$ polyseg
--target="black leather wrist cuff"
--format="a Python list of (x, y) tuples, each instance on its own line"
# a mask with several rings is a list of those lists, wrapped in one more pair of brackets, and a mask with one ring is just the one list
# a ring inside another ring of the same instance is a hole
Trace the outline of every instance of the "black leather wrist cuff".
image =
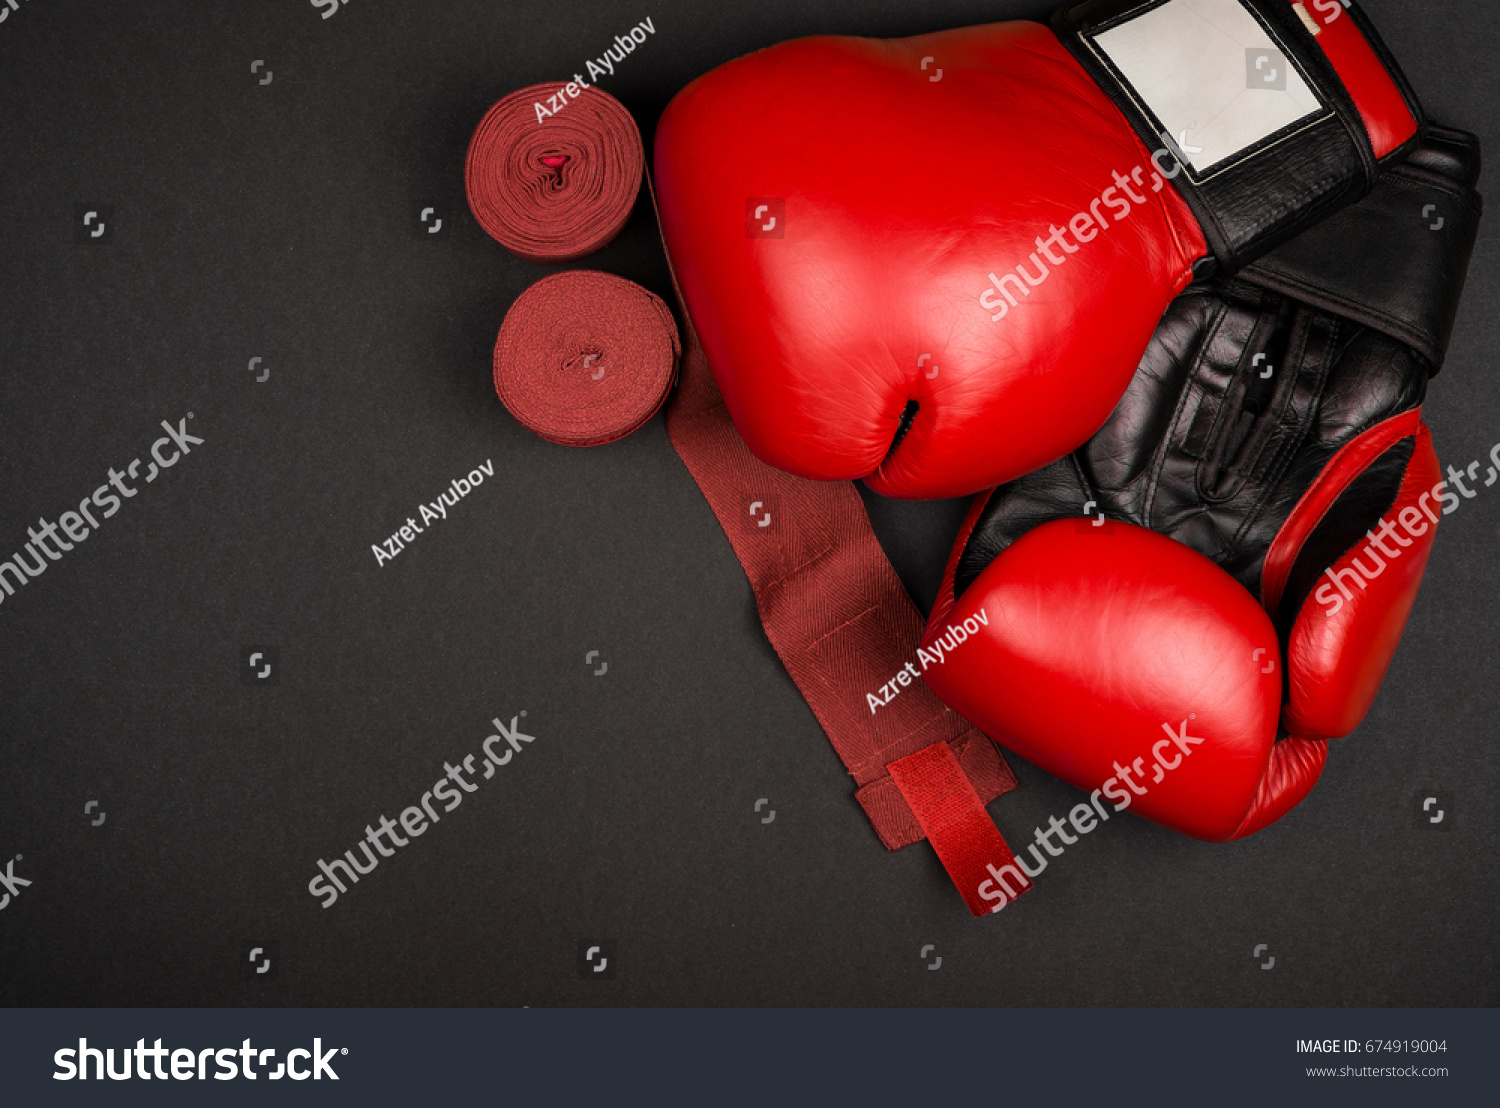
[[(1057, 11), (1052, 20), (1054, 32), (1127, 119), (1198, 220), (1211, 255), (1195, 269), (1200, 278), (1236, 270), (1366, 193), (1380, 169), (1360, 114), (1329, 58), (1290, 0), (1093, 0)], [(1345, 10), (1393, 81), (1418, 127), (1411, 139), (1381, 160), (1388, 163), (1402, 158), (1421, 137), (1423, 116), (1411, 90), (1374, 30), (1354, 5)]]
[(1479, 140), (1474, 134), (1433, 126), (1424, 143), (1407, 162), (1389, 167), (1378, 176), (1370, 195), (1359, 204), (1338, 213), (1246, 268), (1239, 279), (1283, 293), (1343, 318), (1355, 320), (1411, 347), (1430, 363), (1433, 376), (1441, 366), (1460, 300), (1482, 210), (1482, 199), (1473, 186), (1479, 170)]

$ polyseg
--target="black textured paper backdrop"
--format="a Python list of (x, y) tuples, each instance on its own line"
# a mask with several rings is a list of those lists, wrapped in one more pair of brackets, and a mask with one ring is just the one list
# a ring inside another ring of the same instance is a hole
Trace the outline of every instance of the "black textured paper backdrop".
[[(902, 35), (1046, 11), (1046, 5), (965, 2), (720, 5), (351, 0), (326, 21), (307, 0), (23, 1), (0, 26), (0, 556), (139, 457), (138, 496), (0, 607), (0, 866), (29, 881), (0, 913), (0, 1003), (150, 1005), (960, 1004), (1468, 1005), (1496, 1003), (1496, 562), (1500, 485), (1445, 521), (1414, 616), (1376, 706), (1356, 736), (1335, 744), (1321, 784), (1291, 816), (1245, 843), (1207, 846), (1127, 816), (1082, 839), (1002, 915), (973, 922), (927, 846), (887, 854), (852, 799), (850, 782), (759, 628), (744, 574), (657, 420), (621, 444), (577, 451), (534, 440), (503, 412), (490, 385), (490, 350), (508, 304), (550, 268), (519, 261), (483, 235), (463, 204), (462, 165), (469, 135), (488, 105), (517, 86), (568, 77), (647, 16), (657, 31), (602, 82), (650, 131), (673, 93), (727, 58), (808, 32)], [(1372, 0), (1366, 5), (1436, 119), (1478, 131), (1496, 157), (1497, 15), (1488, 4)], [(1444, 462), (1466, 465), (1499, 441), (1496, 216), (1483, 226), (1452, 351), (1426, 409)], [(535, 743), (326, 910), (306, 889), (318, 862), (350, 850), (382, 814), (393, 818), (521, 711)], [(920, 604), (930, 604), (962, 504), (902, 505), (868, 498), (878, 531)], [(1023, 787), (989, 807), (1013, 842), (1077, 802), (1074, 790), (1012, 758)], [(582, 263), (669, 291), (648, 203), (618, 241)], [(385, 566), (370, 548), (482, 463), (494, 473)], [(200, 446), (146, 485), (150, 445), (189, 414)], [(1415, 791), (1449, 790), (1448, 832), (1415, 829)], [(609, 980), (580, 977), (580, 940), (605, 940), (615, 957)], [(272, 682), (242, 682), (242, 648), (276, 646)], [(109, 225), (100, 242), (78, 241), (89, 209)], [(267, 975), (245, 970), (251, 946), (276, 953)], [(444, 230), (425, 236), (417, 216), (429, 206)]]

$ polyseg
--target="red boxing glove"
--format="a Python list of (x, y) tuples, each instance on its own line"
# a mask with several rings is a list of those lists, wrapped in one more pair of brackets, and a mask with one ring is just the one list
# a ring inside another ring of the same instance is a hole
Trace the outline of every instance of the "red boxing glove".
[(1421, 128), (1417, 103), (1358, 9), (1275, 0), (1110, 0), (1060, 12), (1054, 29), (1019, 21), (891, 40), (823, 36), (787, 42), (726, 64), (688, 85), (665, 111), (656, 134), (655, 159), (662, 224), (674, 272), (729, 411), (750, 447), (764, 461), (807, 478), (864, 479), (884, 495), (921, 498), (968, 494), (1024, 474), (1073, 450), (1101, 425), (1128, 384), (1165, 306), (1197, 276), (1236, 267), (1365, 193), (1380, 161), (1399, 157)]
[(1328, 740), (1355, 729), (1373, 701), (1411, 610), (1441, 515), (1456, 508), (1419, 412), (1428, 379), (1441, 364), (1477, 228), (1479, 155), (1474, 136), (1434, 128), (1409, 162), (1386, 171), (1369, 197), (1244, 270), (1238, 279), (1193, 289), (1171, 305), (1122, 401), (1104, 428), (1077, 453), (983, 497), (965, 523), (923, 645), (924, 679), (949, 705), (1003, 745), (1085, 791), (1101, 817), (1125, 808), (1196, 838), (1226, 842), (1256, 832), (1300, 802), (1322, 773)]

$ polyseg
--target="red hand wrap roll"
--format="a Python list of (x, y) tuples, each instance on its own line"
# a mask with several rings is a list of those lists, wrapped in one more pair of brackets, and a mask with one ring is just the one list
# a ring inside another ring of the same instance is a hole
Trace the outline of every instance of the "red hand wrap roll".
[[(486, 232), (517, 255), (537, 263), (574, 260), (600, 249), (618, 235), (631, 214), (643, 175), (644, 151), (639, 131), (629, 112), (614, 98), (594, 88), (584, 88), (576, 98), (566, 99), (563, 83), (545, 83), (516, 91), (493, 105), (480, 124), (471, 142), (466, 161), (466, 190), (471, 211)], [(547, 107), (558, 94), (568, 102), (554, 115), (538, 120), (535, 104)]]
[(592, 446), (614, 441), (638, 429), (660, 409), (670, 389), (681, 348), (675, 320), (663, 301), (643, 288), (618, 276), (592, 271), (570, 271), (543, 278), (519, 296), (505, 318), (494, 352), (494, 381), (499, 398), (520, 423), (547, 441), (573, 446)]

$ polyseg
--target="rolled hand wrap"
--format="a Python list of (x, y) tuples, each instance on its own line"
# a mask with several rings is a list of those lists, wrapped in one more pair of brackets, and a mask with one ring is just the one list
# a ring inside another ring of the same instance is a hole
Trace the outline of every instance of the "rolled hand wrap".
[(615, 441), (638, 429), (660, 409), (670, 389), (681, 348), (676, 324), (665, 302), (643, 288), (618, 276), (592, 271), (572, 271), (545, 277), (526, 290), (507, 313), (494, 352), (494, 381), (499, 398), (520, 423), (547, 441), (572, 446), (591, 446)]
[(536, 262), (561, 262), (581, 258), (603, 247), (619, 234), (631, 214), (643, 176), (644, 152), (639, 130), (629, 112), (614, 98), (594, 88), (585, 88), (555, 115), (538, 122), (535, 105), (563, 95), (564, 84), (554, 82), (525, 87), (501, 99), (488, 111), (472, 138), (466, 161), (466, 191), (471, 211), (486, 232), (518, 256)]

